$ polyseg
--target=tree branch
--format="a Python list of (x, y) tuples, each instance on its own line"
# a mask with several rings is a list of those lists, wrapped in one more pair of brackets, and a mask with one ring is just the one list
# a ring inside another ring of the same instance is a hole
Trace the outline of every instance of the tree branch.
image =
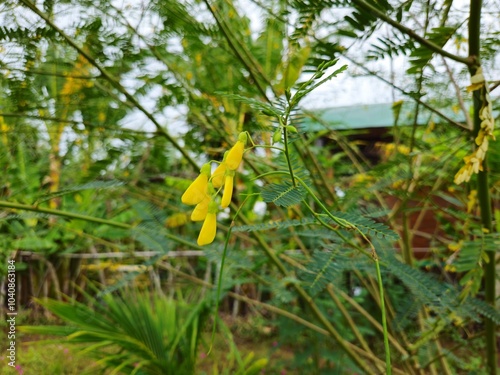
[(102, 77), (108, 81), (114, 87), (126, 97), (128, 101), (134, 105), (139, 110), (155, 125), (159, 133), (167, 139), (186, 159), (197, 171), (200, 168), (187, 152), (159, 123), (152, 114), (147, 111), (132, 94), (127, 91), (116, 78), (103, 67), (87, 52), (82, 48), (69, 36), (61, 29), (44, 13), (39, 9), (29, 0), (21, 0), (21, 2), (46, 22), (45, 23), (65, 39), (68, 44), (72, 47), (96, 68), (98, 69)]
[(401, 32), (407, 35), (422, 45), (434, 52), (458, 62), (462, 63), (468, 66), (472, 66), (476, 63), (474, 58), (470, 56), (466, 58), (448, 52), (432, 42), (414, 32), (413, 30), (405, 26), (394, 20), (385, 13), (372, 5), (367, 3), (363, 0), (352, 0), (352, 3), (376, 16), (376, 17), (392, 26)]

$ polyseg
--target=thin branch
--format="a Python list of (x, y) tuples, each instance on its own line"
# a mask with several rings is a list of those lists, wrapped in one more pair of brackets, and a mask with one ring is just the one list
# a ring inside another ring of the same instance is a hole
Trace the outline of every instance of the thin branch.
[(476, 60), (472, 57), (462, 57), (448, 52), (432, 42), (414, 32), (413, 30), (399, 23), (377, 8), (363, 0), (352, 0), (352, 3), (369, 12), (376, 17), (392, 26), (429, 49), (438, 54), (464, 64), (468, 66), (472, 66), (476, 64)]
[[(94, 128), (102, 125), (95, 124), (85, 121), (74, 120), (48, 116), (33, 115), (25, 113), (0, 113), (0, 117), (13, 118), (28, 118), (43, 121), (50, 121), (60, 123), (65, 123), (73, 125), (84, 125), (88, 127)], [(104, 125), (107, 131), (111, 130), (117, 132), (133, 134), (146, 136), (150, 135), (159, 134), (154, 131), (150, 132), (137, 130), (126, 128), (114, 128), (108, 125)], [(18, 128), (14, 130), (17, 132), (20, 130)]]
[[(269, 101), (265, 91), (265, 88), (261, 86), (260, 82), (254, 71), (254, 68), (250, 65), (245, 57), (241, 55), (237, 47), (236, 48), (237, 38), (235, 42), (230, 36), (228, 28), (224, 21), (220, 16), (218, 11), (215, 7), (210, 4), (208, 0), (204, 0), (207, 7), (212, 14), (219, 27), (230, 47), (233, 51), (235, 55), (240, 61), (249, 73), (262, 96), (268, 101)], [(245, 53), (249, 59), (249, 60), (253, 60), (249, 54), (250, 53)], [(266, 79), (260, 70), (259, 73), (261, 77), (266, 80)], [(242, 48), (244, 52), (248, 52), (243, 48)], [(268, 87), (272, 87), (270, 83)], [(241, 49), (241, 43), (240, 46)]]
[(65, 78), (69, 78), (85, 80), (93, 80), (99, 78), (99, 76), (79, 75), (75, 75), (67, 73), (61, 73), (38, 70), (32, 69), (32, 70), (13, 68), (8, 67), (6, 64), (0, 61), (0, 66), (1, 64), (0, 70), (13, 71), (21, 72), (26, 74), (39, 75), (51, 76)]
[(461, 92), (460, 88), (454, 78), (451, 70), (445, 59), (443, 58), (442, 60), (445, 68), (448, 74), (449, 79), (455, 90), (457, 99), (458, 99), (459, 105), (466, 120), (467, 125), (470, 131), (471, 130), (473, 129), (473, 124), (469, 114), (469, 112), (466, 107)]
[(466, 125), (456, 121), (452, 119), (440, 111), (434, 108), (430, 105), (422, 100), (411, 93), (395, 85), (388, 80), (384, 78), (377, 73), (367, 68), (363, 64), (359, 63), (346, 55), (342, 56), (367, 73), (382, 81), (398, 91), (412, 99), (433, 113), (434, 113), (451, 124), (452, 124), (463, 129), (470, 130)]
[[(129, 224), (114, 221), (91, 216), (65, 211), (17, 203), (4, 201), (0, 201), (0, 207), (28, 211), (37, 212), (74, 219), (103, 224), (127, 230), (135, 229), (136, 227)], [(186, 245), (192, 248), (201, 250), (201, 247), (189, 241), (166, 232), (162, 235), (178, 243)]]
[(139, 102), (136, 98), (127, 91), (116, 78), (103, 67), (86, 51), (82, 48), (69, 36), (61, 29), (44, 13), (39, 9), (29, 0), (20, 0), (24, 4), (37, 15), (45, 21), (48, 26), (49, 26), (66, 40), (66, 42), (95, 67), (108, 82), (125, 96), (130, 103), (131, 103), (147, 117), (156, 127), (159, 133), (165, 137), (186, 159), (197, 171), (200, 167), (182, 146), (162, 127), (152, 114), (147, 111)]

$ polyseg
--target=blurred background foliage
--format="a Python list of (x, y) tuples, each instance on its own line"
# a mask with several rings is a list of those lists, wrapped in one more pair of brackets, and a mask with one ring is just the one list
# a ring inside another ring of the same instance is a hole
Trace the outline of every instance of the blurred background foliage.
[[(16, 258), (18, 310), (27, 311), (21, 341), (43, 340), (42, 334), (65, 335), (88, 355), (95, 354), (90, 372), (152, 374), (160, 373), (253, 374), (264, 368), (271, 374), (343, 374), (384, 372), (381, 318), (375, 272), (372, 262), (355, 248), (368, 246), (354, 231), (330, 232), (315, 224), (307, 209), (317, 203), (304, 195), (277, 205), (265, 192), (278, 178), (261, 174), (288, 168), (283, 155), (269, 148), (251, 148), (236, 178), (232, 209), (219, 214), (217, 241), (203, 249), (195, 244), (200, 224), (189, 222), (190, 208), (181, 204), (180, 197), (205, 161), (218, 160), (245, 130), (256, 144), (270, 146), (281, 116), (299, 131), (288, 140), (294, 171), (305, 179), (327, 208), (355, 224), (372, 239), (382, 262), (394, 374), (452, 374), (487, 373), (483, 319), (500, 322), (498, 310), (484, 301), (484, 266), (499, 247), (496, 234), (482, 231), (476, 185), (454, 185), (453, 178), (471, 148), (472, 110), (468, 66), (459, 59), (467, 56), (469, 5), (451, 1), (383, 1), (303, 0), (105, 1), (70, 0), (58, 1), (5, 0), (0, 6), (0, 200), (1, 264)], [(352, 106), (352, 112), (365, 100), (392, 102), (392, 120), (379, 132), (369, 127), (350, 130), (326, 119), (319, 107)], [(481, 16), (481, 64), (489, 79), (494, 112), (498, 113), (499, 1), (486, 1)], [(495, 233), (499, 231), (499, 148), (492, 141), (488, 154)], [(443, 57), (366, 8), (367, 4), (458, 58)], [(310, 92), (299, 87), (313, 77), (309, 87), (347, 64), (347, 70)], [(83, 313), (109, 325), (100, 332), (91, 332)], [(220, 273), (225, 236), (233, 225), (224, 270)], [(40, 373), (34, 360), (19, 356), (20, 367)], [(213, 313), (219, 276), (223, 287), (218, 316)], [(290, 95), (308, 93), (301, 102), (290, 106)], [(5, 302), (6, 267), (2, 266), (2, 298)], [(74, 373), (70, 365), (46, 373)], [(218, 320), (215, 343), (208, 333)], [(181, 333), (182, 343), (164, 338)], [(174, 357), (159, 358), (174, 346)], [(234, 210), (245, 202), (233, 224)]]

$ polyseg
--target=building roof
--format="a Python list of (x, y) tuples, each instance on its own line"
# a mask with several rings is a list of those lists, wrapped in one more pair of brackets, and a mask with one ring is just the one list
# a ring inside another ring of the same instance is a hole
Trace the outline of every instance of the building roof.
[[(328, 124), (330, 128), (337, 130), (355, 129), (376, 128), (390, 127), (394, 126), (395, 118), (395, 113), (393, 109), (393, 103), (384, 103), (382, 104), (356, 105), (354, 106), (334, 107), (322, 109), (317, 109), (309, 111), (313, 116), (317, 116), (321, 121)], [(397, 125), (404, 126), (413, 124), (414, 118), (415, 103), (410, 102), (403, 102)], [(433, 114), (422, 106), (419, 111), (418, 121), (418, 125), (426, 125), (432, 114), (432, 119), (437, 122), (439, 117)], [(311, 131), (317, 131), (326, 129), (320, 122), (308, 117), (303, 120), (302, 126)], [(465, 119), (461, 111), (456, 112), (449, 108), (439, 110), (455, 121), (464, 123)]]

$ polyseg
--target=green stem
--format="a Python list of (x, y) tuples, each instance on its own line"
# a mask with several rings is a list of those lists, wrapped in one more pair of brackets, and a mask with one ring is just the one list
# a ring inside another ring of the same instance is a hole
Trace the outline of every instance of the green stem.
[[(283, 130), (285, 154), (286, 159), (288, 166), (290, 176), (294, 187), (296, 186), (296, 183), (292, 167), (289, 153), (288, 140), (288, 132), (286, 127), (287, 126), (283, 126)], [(288, 120), (288, 115), (287, 113), (287, 117), (285, 120), (285, 125)], [(281, 120), (280, 118), (280, 122), (281, 124)]]
[[(272, 88), (272, 86), (260, 67), (251, 54), (248, 52), (243, 44), (239, 43), (239, 38), (234, 36), (231, 31), (231, 27), (226, 24), (215, 5), (211, 5), (208, 0), (204, 0), (205, 3), (215, 20), (220, 30), (228, 43), (236, 58), (242, 63), (243, 67), (247, 70), (262, 96), (266, 101), (270, 101), (267, 96), (265, 88), (261, 83), (259, 78), (265, 81), (268, 87)], [(243, 55), (238, 48), (238, 47), (242, 49)]]
[[(368, 241), (372, 249), (372, 257), (375, 263), (376, 268), (379, 291), (380, 306), (382, 314), (382, 319), (384, 343), (386, 358), (386, 375), (392, 375), (390, 352), (387, 324), (383, 285), (378, 256), (377, 255), (374, 246), (362, 232), (358, 230), (358, 231), (365, 240)], [(338, 219), (333, 216), (309, 188), (298, 176), (297, 179), (306, 189), (313, 198), (322, 208), (329, 217), (333, 219)], [(314, 212), (310, 206), (306, 202), (306, 207), (313, 213), (323, 226), (325, 226), (331, 230), (335, 229), (329, 226)], [(340, 235), (342, 239), (348, 243), (351, 243), (340, 232), (336, 231), (338, 235)], [(361, 251), (367, 255), (365, 251)], [(346, 224), (340, 224), (344, 226)]]
[(390, 350), (389, 344), (388, 337), (389, 336), (387, 326), (385, 305), (384, 296), (384, 291), (381, 274), (379, 261), (377, 257), (374, 257), (376, 267), (377, 277), (379, 287), (380, 299), (380, 305), (382, 316), (383, 331), (384, 343), (386, 358), (386, 374), (391, 375), (392, 373)]
[[(66, 211), (22, 204), (18, 203), (4, 201), (0, 201), (0, 207), (35, 212), (64, 217), (107, 225), (128, 230), (134, 229), (135, 227), (129, 224), (114, 221), (90, 216)], [(168, 238), (176, 242), (190, 247), (194, 249), (202, 250), (202, 247), (181, 238), (165, 232), (163, 235)]]
[[(227, 250), (234, 222), (238, 216), (242, 208), (249, 197), (248, 195), (239, 207), (234, 216), (231, 224), (228, 229), (225, 240), (223, 252), (221, 262), (218, 279), (216, 298), (215, 316), (217, 315), (219, 307), (219, 302), (222, 289), (222, 279), (224, 266), (227, 253)], [(208, 351), (207, 355), (211, 352), (213, 344), (215, 340), (215, 336), (217, 323), (217, 319), (214, 319), (214, 323), (213, 327), (211, 340), (210, 347)]]
[[(481, 16), (482, 0), (471, 0), (469, 20), (469, 57), (473, 59), (476, 64), (469, 68), (471, 76), (475, 74), (480, 63), (481, 31)], [(482, 170), (478, 172), (477, 183), (478, 196), (481, 215), (481, 223), (483, 228), (489, 233), (493, 232), (491, 201), (489, 182), (489, 173), (486, 154), (483, 164)], [(486, 359), (489, 375), (497, 375), (497, 370), (496, 325), (492, 319), (485, 317), (486, 345)], [(484, 263), (484, 277), (485, 301), (495, 308), (496, 291), (495, 290), (496, 278), (495, 251), (486, 251), (489, 261)], [(487, 89), (485, 81), (485, 87), (473, 92), (474, 117), (473, 120), (474, 124), (473, 139), (477, 136), (481, 126), (481, 120), (479, 115)]]
[[(301, 299), (308, 305), (316, 319), (320, 322), (339, 345), (349, 356), (364, 372), (368, 374), (372, 373), (370, 368), (359, 356), (356, 352), (366, 356), (368, 353), (361, 349), (357, 348), (345, 340), (342, 336), (333, 326), (321, 311), (312, 298), (298, 283), (292, 283), (292, 287), (296, 290)], [(254, 232), (254, 236), (266, 254), (283, 275), (285, 277), (290, 276), (287, 269), (277, 256), (274, 251), (264, 239), (256, 232)], [(248, 225), (250, 224), (244, 216), (240, 216), (240, 218), (243, 222), (243, 224)]]

